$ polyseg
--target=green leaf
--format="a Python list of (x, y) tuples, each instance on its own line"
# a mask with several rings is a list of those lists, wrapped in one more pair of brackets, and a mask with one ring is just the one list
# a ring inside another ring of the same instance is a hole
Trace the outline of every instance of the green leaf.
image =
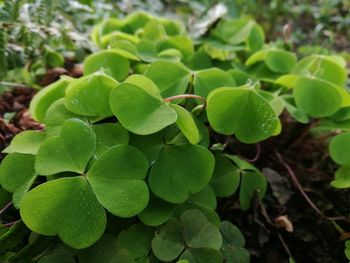
[(138, 150), (134, 147), (126, 145), (118, 145), (109, 149), (96, 161), (88, 172), (86, 177), (101, 204), (109, 211), (113, 214), (120, 217), (131, 217), (141, 212), (148, 205), (149, 195), (147, 184), (142, 180), (146, 177), (148, 169), (148, 162), (145, 156)]
[(246, 62), (246, 66), (250, 66), (258, 62), (263, 61), (270, 70), (274, 72), (281, 73), (287, 73), (291, 71), (295, 64), (297, 60), (296, 56), (292, 53), (287, 51), (275, 49), (271, 49), (269, 50), (262, 50), (255, 53), (251, 56), (250, 56)]
[(44, 119), (45, 129), (46, 136), (49, 137), (56, 136), (60, 134), (63, 125), (65, 121), (72, 118), (76, 118), (80, 119), (85, 122), (87, 122), (87, 118), (84, 116), (79, 115), (69, 111), (65, 105), (65, 100), (66, 99), (63, 98), (59, 99), (53, 103), (51, 105), (48, 109)]
[(76, 80), (69, 85), (66, 92), (65, 101), (67, 109), (77, 114), (88, 116), (103, 116), (103, 117), (112, 115), (112, 113), (109, 104), (109, 97), (112, 90), (118, 85), (117, 81), (105, 74), (101, 72), (96, 72), (96, 73), (82, 77)]
[(228, 221), (223, 221), (221, 224), (220, 230), (222, 234), (223, 238), (223, 244), (221, 250), (222, 254), (224, 258), (224, 262), (231, 263), (250, 263), (250, 256), (248, 250), (244, 249), (245, 243), (244, 237), (239, 229), (230, 222)]
[(196, 193), (203, 189), (208, 183), (211, 177), (214, 167), (214, 158), (208, 150), (200, 146), (192, 145), (166, 145), (159, 155), (159, 157), (151, 169), (149, 177), (149, 186), (154, 194), (164, 200), (173, 203), (182, 203), (188, 198), (190, 193)]
[(103, 234), (106, 224), (106, 218), (104, 209), (99, 203), (87, 182), (82, 176), (77, 177), (71, 177), (54, 180), (45, 183), (38, 186), (26, 194), (21, 204), (20, 213), (24, 223), (33, 231), (45, 235), (58, 235), (65, 243), (74, 248), (81, 249), (89, 246), (96, 242)]
[(195, 94), (199, 95), (206, 98), (211, 91), (217, 88), (221, 87), (225, 87), (236, 86), (235, 80), (234, 80), (230, 74), (220, 69), (216, 68), (210, 68), (212, 69), (207, 69), (197, 72), (195, 76), (194, 85), (194, 90)]
[(156, 47), (152, 41), (147, 39), (141, 39), (136, 45), (137, 50), (137, 54), (143, 61), (148, 62), (152, 62), (156, 61), (158, 52)]
[(214, 191), (217, 197), (228, 197), (235, 193), (239, 185), (240, 181), (240, 171), (238, 167), (233, 164), (230, 160), (223, 155), (219, 154), (215, 154), (215, 168), (213, 174), (212, 181), (211, 179), (210, 184)]
[(164, 61), (156, 61), (150, 65), (145, 74), (148, 77), (158, 86), (160, 90), (163, 97), (168, 97), (180, 94), (182, 94), (186, 91), (191, 75), (191, 73), (183, 64)]
[(119, 81), (123, 80), (129, 73), (130, 67), (129, 61), (125, 57), (120, 55), (120, 52), (113, 50), (105, 50), (92, 54), (87, 57), (84, 62), (84, 75), (88, 75), (95, 72), (99, 71), (101, 68), (106, 73), (114, 78)]
[(200, 138), (199, 130), (198, 129), (195, 121), (191, 113), (187, 111), (187, 110), (180, 106), (175, 104), (171, 104), (171, 107), (174, 109), (177, 114), (177, 118), (176, 123), (179, 128), (181, 131), (189, 141), (189, 142), (193, 144), (197, 144), (199, 142)]
[(260, 172), (256, 171), (244, 171), (243, 173), (242, 171), (242, 176), (240, 190), (240, 194), (239, 196), (241, 208), (244, 211), (248, 209), (250, 207), (251, 201), (253, 198), (255, 193), (257, 193), (257, 195), (261, 200), (264, 196), (267, 188), (267, 183), (265, 178)]
[(147, 158), (150, 164), (154, 164), (152, 163), (155, 162), (164, 146), (164, 139), (162, 135), (162, 131), (157, 133), (145, 136), (136, 135), (131, 133), (130, 136), (130, 145), (131, 145), (137, 148), (143, 152), (143, 153)]
[(34, 182), (37, 176), (34, 167), (35, 160), (35, 156), (26, 154), (17, 153), (13, 153), (6, 156), (2, 162), (0, 168), (0, 182), (3, 188), (8, 191), (13, 193), (13, 201), (16, 208), (19, 208), (24, 196), (30, 188)]
[(67, 86), (71, 83), (73, 79), (65, 77), (64, 77), (59, 80), (46, 87), (41, 90), (35, 95), (31, 101), (29, 108), (32, 117), (36, 120), (42, 122), (44, 119), (47, 110), (53, 102), (60, 98), (64, 97)]
[(20, 220), (8, 229), (5, 233), (0, 235), (0, 255), (2, 255), (6, 253), (6, 252), (13, 251), (23, 240), (29, 233), (30, 232), (28, 228), (24, 225), (24, 223)]
[(297, 60), (296, 55), (290, 52), (289, 52), (282, 50), (271, 50), (269, 51), (268, 51), (265, 58), (265, 62), (269, 69), (275, 72), (280, 73), (287, 73), (291, 71), (295, 64)]
[(192, 55), (194, 51), (194, 46), (192, 41), (191, 38), (190, 38), (186, 36), (180, 35), (178, 36), (174, 36), (170, 37), (165, 41), (161, 43), (160, 48), (161, 50), (165, 50), (171, 48), (177, 49), (181, 52), (184, 59), (184, 60), (188, 60)]
[(340, 165), (349, 166), (350, 164), (350, 132), (346, 132), (336, 136), (331, 139), (329, 146), (330, 155), (333, 160), (334, 161), (338, 164)]
[(285, 108), (290, 115), (299, 122), (305, 124), (309, 122), (309, 118), (306, 113), (305, 113), (300, 109), (296, 107), (294, 99), (292, 95), (288, 95), (283, 97), (284, 101), (284, 104)]
[(223, 241), (230, 244), (230, 245), (238, 247), (242, 247), (245, 246), (245, 241), (244, 237), (239, 229), (230, 222), (228, 221), (222, 221), (221, 223), (220, 230), (222, 234), (223, 238)]
[(37, 154), (37, 152), (40, 146), (45, 139), (45, 133), (37, 131), (28, 130), (22, 132), (18, 134), (13, 138), (9, 147), (10, 147), (13, 152), (21, 153), (26, 154), (33, 154), (33, 155)]
[(170, 218), (159, 230), (155, 235), (152, 241), (152, 250), (156, 257), (161, 260), (167, 262), (174, 260), (178, 257), (185, 248), (185, 244), (184, 239), (182, 233), (182, 229), (178, 220), (174, 218)]
[(150, 198), (148, 205), (138, 216), (142, 223), (149, 226), (157, 226), (162, 224), (166, 222), (173, 214), (177, 206), (175, 204), (169, 203), (161, 199), (160, 199), (153, 195), (151, 195)]
[(180, 224), (183, 230), (183, 235), (187, 246), (193, 248), (200, 248), (204, 247), (219, 250), (221, 246), (222, 242), (222, 238), (219, 229), (207, 219), (203, 213), (198, 210), (193, 209), (184, 212), (180, 218)]
[(96, 124), (92, 126), (92, 128), (96, 136), (96, 151), (95, 153), (98, 157), (108, 149), (116, 145), (123, 144), (128, 144), (129, 139), (129, 135), (127, 130), (123, 127), (122, 127), (120, 123), (104, 123), (100, 124)]
[(301, 60), (296, 64), (294, 69), (292, 73), (301, 74), (305, 76), (310, 76), (321, 79), (321, 80), (328, 81), (336, 85), (342, 86), (345, 84), (347, 77), (347, 73), (345, 68), (337, 62), (334, 61), (331, 56), (315, 55), (310, 56), (306, 57)]
[(68, 263), (74, 263), (76, 262), (73, 255), (70, 251), (61, 249), (56, 249), (43, 257), (37, 262), (40, 263), (59, 263), (63, 262)]
[(328, 82), (315, 78), (301, 77), (296, 83), (293, 90), (293, 93), (297, 107), (299, 108), (312, 117), (319, 118), (328, 116), (334, 113), (340, 109), (342, 102), (342, 98), (336, 86)]
[(273, 109), (267, 101), (253, 89), (246, 86), (235, 88), (223, 87), (215, 90), (210, 93), (207, 100), (207, 109), (208, 119), (213, 129), (222, 134), (229, 135), (234, 134), (241, 142), (248, 143), (253, 143), (264, 140), (273, 135), (274, 132), (278, 123), (278, 118)]
[(85, 249), (78, 252), (79, 262), (100, 263), (100, 262), (109, 263), (113, 263), (113, 262), (117, 263), (118, 262), (113, 259), (116, 257), (116, 252), (118, 248), (117, 241), (115, 237), (110, 234), (104, 234), (95, 244)]
[(206, 207), (210, 209), (215, 210), (217, 205), (217, 202), (215, 193), (212, 188), (208, 185), (204, 188), (204, 189), (199, 192), (193, 194), (192, 193), (187, 201), (187, 202), (192, 203)]
[(123, 83), (118, 86), (112, 91), (110, 99), (110, 104), (113, 112), (123, 126), (130, 131), (137, 134), (144, 135), (151, 134), (161, 130), (167, 126), (175, 122), (177, 117), (176, 112), (167, 104), (163, 102), (161, 97), (156, 96), (153, 92), (136, 85), (128, 83)]
[(154, 233), (153, 229), (144, 225), (139, 223), (140, 224), (135, 224), (130, 227), (126, 230), (122, 231), (117, 238), (118, 249), (124, 249), (128, 250), (135, 260), (143, 257), (148, 256), (151, 249), (151, 244)]
[(336, 188), (342, 189), (345, 188), (350, 188), (350, 166), (345, 166), (341, 167), (336, 171), (334, 180), (332, 182), (331, 180), (331, 185)]
[(70, 171), (72, 172), (83, 173), (87, 164), (95, 150), (96, 146), (96, 138), (92, 129), (84, 122), (78, 119), (70, 119), (64, 122), (60, 136), (56, 136), (48, 139), (43, 143), (39, 149), (36, 159), (35, 168), (39, 175), (50, 175), (61, 172)]
[(241, 176), (240, 192), (239, 196), (241, 208), (242, 210), (246, 210), (250, 207), (251, 201), (256, 192), (258, 198), (261, 200), (265, 195), (267, 188), (267, 182), (265, 176), (257, 169), (252, 165), (236, 156), (226, 155), (226, 157), (230, 159), (240, 170)]
[(192, 263), (219, 263), (223, 262), (222, 255), (216, 250), (209, 248), (198, 248), (192, 249), (194, 248), (189, 248), (181, 255), (180, 260), (187, 260)]

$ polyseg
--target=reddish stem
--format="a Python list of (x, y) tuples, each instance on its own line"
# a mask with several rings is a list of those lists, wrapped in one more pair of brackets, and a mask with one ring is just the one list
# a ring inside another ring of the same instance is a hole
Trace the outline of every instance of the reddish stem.
[(299, 182), (291, 167), (286, 163), (281, 155), (277, 152), (275, 152), (276, 155), (278, 159), (281, 163), (286, 169), (294, 184), (297, 188), (306, 201), (314, 211), (318, 213), (321, 217), (327, 220), (335, 221), (336, 220), (340, 220), (348, 222), (350, 221), (349, 218), (343, 216), (333, 217), (329, 217), (323, 214), (323, 213), (312, 201), (305, 192)]
[(3, 207), (0, 211), (0, 215), (8, 209), (13, 203), (12, 201), (10, 202), (9, 203), (4, 206), (6, 207)]
[(17, 220), (12, 222), (11, 222), (1, 225), (4, 227), (10, 227), (14, 225), (15, 224), (21, 220)]

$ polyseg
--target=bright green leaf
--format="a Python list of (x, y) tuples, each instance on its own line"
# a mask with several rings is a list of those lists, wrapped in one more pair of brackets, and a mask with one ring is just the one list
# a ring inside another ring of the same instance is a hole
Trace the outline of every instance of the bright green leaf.
[(110, 104), (113, 112), (117, 117), (120, 122), (125, 128), (134, 133), (142, 135), (151, 134), (156, 132), (175, 122), (177, 117), (176, 113), (170, 106), (163, 102), (161, 98), (155, 97), (154, 94), (141, 87), (128, 83), (123, 83), (116, 87), (111, 94), (110, 100)]
[(36, 173), (34, 167), (35, 160), (35, 156), (26, 154), (17, 153), (13, 153), (6, 156), (2, 162), (0, 168), (0, 182), (3, 188), (8, 191), (13, 193), (13, 201), (16, 208), (20, 207), (23, 197), (27, 192), (30, 188), (34, 182), (36, 178)]
[(149, 184), (152, 191), (155, 195), (171, 203), (182, 203), (188, 198), (190, 193), (194, 193), (198, 192), (204, 188), (210, 180), (214, 167), (214, 158), (208, 150), (200, 146), (192, 145), (166, 145), (160, 154), (154, 165), (152, 167), (149, 177)]
[(328, 82), (319, 79), (313, 78), (301, 77), (296, 83), (293, 90), (293, 93), (295, 100), (297, 106), (311, 117), (319, 118), (328, 116), (334, 113), (340, 109), (342, 103), (342, 99), (341, 95), (337, 89), (336, 86)]
[(112, 90), (118, 85), (117, 81), (105, 74), (101, 72), (96, 72), (96, 73), (82, 77), (76, 80), (69, 85), (66, 92), (65, 101), (67, 109), (77, 114), (88, 116), (108, 116), (112, 115), (112, 113), (109, 104), (109, 97)]
[(128, 75), (130, 67), (128, 59), (120, 55), (119, 51), (111, 50), (105, 50), (92, 54), (87, 57), (84, 62), (84, 75), (88, 75), (95, 72), (99, 71), (101, 68), (106, 73), (110, 75), (117, 80), (120, 81), (122, 80)]
[(143, 180), (146, 176), (148, 168), (148, 161), (142, 153), (134, 147), (126, 145), (117, 145), (107, 150), (93, 165), (87, 174), (87, 178), (100, 203), (111, 213), (120, 217), (131, 217), (139, 213), (148, 205), (149, 195), (147, 184)]
[(47, 182), (38, 186), (26, 194), (21, 204), (20, 213), (24, 223), (33, 231), (45, 235), (58, 235), (65, 243), (74, 248), (84, 248), (89, 246), (96, 242), (103, 234), (106, 224), (106, 218), (104, 209), (99, 203), (87, 182), (82, 176), (76, 177), (63, 178)]
[(209, 94), (207, 102), (207, 112), (209, 121), (213, 129), (218, 132), (226, 135), (235, 134), (239, 140), (245, 143), (254, 143), (268, 138), (273, 134), (278, 123), (278, 118), (273, 109), (266, 100), (253, 89), (245, 86), (237, 88), (231, 88), (225, 87), (216, 89)]
[(181, 131), (185, 136), (192, 144), (196, 144), (199, 142), (200, 138), (199, 130), (198, 129), (194, 119), (190, 112), (187, 111), (187, 110), (180, 106), (172, 103), (171, 107), (175, 110), (177, 114), (177, 118), (176, 123)]
[(71, 83), (73, 79), (65, 77), (64, 77), (59, 80), (46, 87), (41, 90), (35, 95), (31, 101), (29, 109), (32, 117), (36, 120), (39, 121), (43, 121), (47, 110), (53, 102), (60, 98), (64, 97), (67, 86)]
[(36, 159), (35, 168), (39, 175), (50, 175), (61, 172), (68, 171), (80, 173), (83, 173), (87, 164), (95, 150), (96, 146), (96, 138), (92, 129), (84, 122), (78, 119), (68, 119), (64, 124), (61, 131), (60, 136), (55, 136), (48, 139), (43, 143), (39, 149)]

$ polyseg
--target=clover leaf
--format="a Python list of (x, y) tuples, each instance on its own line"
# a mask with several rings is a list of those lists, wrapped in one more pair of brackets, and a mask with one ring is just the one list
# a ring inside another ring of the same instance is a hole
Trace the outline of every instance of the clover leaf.
[[(193, 209), (183, 212), (179, 220), (172, 218), (159, 229), (152, 241), (152, 250), (157, 258), (163, 261), (170, 261), (174, 260), (180, 256), (180, 259), (188, 259), (192, 263), (192, 257), (198, 258), (196, 262), (204, 262), (205, 256), (208, 255), (207, 249), (210, 250), (209, 254), (214, 254), (215, 260), (211, 262), (219, 262), (216, 255), (221, 255), (217, 253), (221, 246), (222, 238), (218, 228), (207, 219), (203, 213), (198, 210)], [(211, 258), (210, 257), (205, 259), (207, 260)]]
[(213, 90), (217, 88), (222, 87), (236, 86), (235, 80), (233, 78), (229, 73), (222, 70), (218, 68), (212, 68), (208, 69), (202, 70), (196, 73), (194, 81), (194, 93), (203, 97), (207, 97), (209, 93)]
[(270, 70), (274, 72), (281, 73), (286, 73), (290, 72), (293, 68), (297, 60), (296, 56), (292, 53), (287, 51), (276, 49), (270, 49), (266, 50), (262, 50), (255, 53), (251, 56), (249, 57), (245, 63), (246, 66), (250, 66), (258, 62), (259, 62), (263, 61)]
[(149, 177), (149, 184), (152, 191), (155, 195), (168, 202), (173, 203), (182, 203), (188, 198), (190, 193), (194, 193), (198, 192), (204, 188), (211, 178), (214, 167), (214, 158), (208, 150), (200, 146), (194, 145), (165, 145), (154, 165), (152, 166)]
[(329, 144), (329, 149), (331, 158), (338, 164), (340, 165), (349, 166), (350, 164), (350, 132), (344, 132), (332, 138)]
[(84, 64), (84, 75), (88, 75), (95, 72), (99, 71), (100, 69), (104, 69), (104, 72), (110, 75), (114, 78), (119, 81), (124, 79), (128, 75), (130, 67), (129, 62), (125, 57), (121, 56), (119, 52), (112, 49), (113, 50), (105, 50), (92, 54), (85, 59)]
[(250, 256), (248, 251), (244, 248), (245, 244), (245, 240), (240, 230), (229, 221), (222, 221), (220, 229), (223, 239), (223, 244), (221, 250), (224, 260), (224, 262), (231, 263), (250, 263)]
[(174, 212), (177, 207), (177, 205), (167, 202), (153, 195), (150, 195), (150, 200), (147, 206), (138, 216), (142, 223), (149, 226), (157, 226), (162, 224), (166, 222), (172, 216)]
[(151, 228), (139, 223), (140, 224), (135, 224), (131, 225), (128, 229), (123, 231), (118, 235), (117, 240), (117, 246), (118, 250), (125, 249), (132, 255), (135, 260), (139, 260), (147, 257), (151, 249), (151, 242), (154, 235), (154, 230)]
[(227, 158), (223, 155), (215, 154), (215, 167), (212, 178), (210, 184), (214, 191), (217, 197), (228, 197), (235, 193), (239, 185), (240, 181), (240, 169), (235, 165)]
[(188, 249), (181, 255), (180, 260), (186, 260), (186, 262), (206, 263), (218, 263), (222, 262), (222, 255), (217, 251), (213, 249), (209, 248), (199, 248), (195, 249), (191, 248), (189, 249)]
[(84, 122), (78, 119), (69, 119), (65, 121), (59, 136), (55, 136), (48, 139), (43, 143), (39, 149), (35, 162), (35, 169), (39, 175), (51, 175), (56, 173), (68, 171), (80, 173), (84, 173), (86, 165), (90, 159), (96, 148), (96, 137), (92, 129)]
[(13, 193), (13, 201), (16, 208), (20, 208), (23, 197), (30, 188), (34, 182), (37, 176), (34, 167), (35, 159), (34, 155), (18, 153), (13, 153), (6, 156), (2, 162), (0, 168), (0, 183), (3, 188), (8, 191)]
[(156, 257), (161, 260), (166, 262), (174, 260), (181, 254), (185, 247), (185, 241), (182, 234), (182, 229), (179, 221), (175, 218), (170, 218), (159, 230), (156, 234), (152, 241), (152, 250)]
[(164, 61), (156, 61), (150, 65), (144, 75), (149, 78), (158, 86), (163, 97), (168, 97), (184, 93), (190, 80), (191, 73), (183, 64), (179, 63), (170, 62)]
[(114, 258), (116, 257), (116, 252), (118, 249), (117, 240), (113, 235), (109, 234), (104, 234), (96, 243), (89, 247), (85, 249), (79, 251), (78, 254), (79, 262), (99, 263), (102, 262), (110, 263), (117, 262)]
[(45, 133), (37, 131), (28, 130), (22, 132), (18, 134), (13, 138), (9, 147), (7, 148), (13, 152), (14, 152), (26, 154), (36, 154), (40, 146), (43, 142), (45, 139)]
[(170, 106), (174, 109), (177, 114), (177, 118), (176, 123), (181, 131), (184, 135), (192, 144), (196, 144), (199, 142), (200, 138), (199, 130), (198, 129), (195, 121), (192, 115), (192, 114), (182, 107), (178, 105), (174, 104)]
[(226, 135), (235, 134), (239, 140), (245, 143), (254, 143), (266, 139), (271, 136), (272, 136), (278, 124), (278, 118), (268, 101), (250, 87), (246, 86), (235, 88), (224, 87), (216, 89), (209, 94), (207, 102), (207, 109), (208, 119), (213, 129), (218, 132)]
[(341, 189), (350, 187), (350, 166), (342, 166), (335, 172), (335, 176), (334, 180), (331, 181), (331, 185), (336, 188), (340, 188)]
[(74, 248), (85, 248), (96, 242), (102, 235), (105, 229), (106, 223), (106, 217), (104, 209), (99, 203), (88, 183), (82, 176), (77, 177), (70, 177), (53, 180), (42, 184), (38, 186), (26, 194), (21, 204), (20, 211), (21, 217), (26, 225), (32, 230), (41, 234), (50, 236), (58, 234), (63, 241)]
[(319, 118), (328, 116), (334, 113), (339, 110), (342, 104), (342, 98), (341, 94), (335, 85), (331, 83), (317, 78), (301, 77), (296, 82), (293, 91), (293, 93), (297, 107), (309, 115), (309, 116)]
[(102, 116), (104, 117), (112, 115), (111, 110), (109, 106), (109, 96), (111, 92), (118, 84), (116, 80), (102, 72), (98, 71), (98, 72), (82, 77), (72, 82), (67, 88), (65, 98), (65, 102), (67, 109), (74, 113), (86, 116)]
[(177, 117), (176, 112), (166, 103), (164, 103), (160, 95), (156, 95), (153, 89), (146, 89), (141, 86), (139, 86), (129, 83), (122, 83), (113, 90), (110, 97), (110, 103), (112, 111), (124, 127), (130, 131), (137, 134), (144, 135), (151, 134), (156, 132), (175, 122)]
[(47, 110), (53, 102), (60, 98), (64, 97), (66, 88), (73, 80), (73, 79), (66, 77), (62, 77), (62, 78), (43, 89), (38, 92), (31, 101), (29, 109), (32, 117), (36, 120), (39, 121), (43, 121)]
[(45, 133), (48, 138), (50, 137), (59, 135), (61, 131), (63, 125), (65, 121), (72, 118), (76, 118), (80, 119), (85, 122), (87, 122), (87, 117), (69, 111), (65, 105), (65, 100), (66, 99), (62, 98), (57, 100), (53, 103), (51, 105), (48, 109), (44, 119), (45, 129)]
[(131, 217), (141, 212), (147, 205), (149, 198), (149, 194), (147, 184), (142, 180), (146, 177), (148, 168), (148, 161), (141, 152), (132, 146), (124, 145), (117, 145), (105, 151), (102, 155), (93, 165), (87, 173), (86, 177), (99, 201), (105, 208), (113, 214), (122, 217)]
[(100, 124), (96, 124), (92, 126), (92, 128), (96, 136), (96, 149), (95, 153), (98, 158), (103, 152), (104, 152), (108, 149), (116, 145), (121, 144), (128, 144), (129, 139), (129, 135), (127, 130), (119, 123), (104, 123)]

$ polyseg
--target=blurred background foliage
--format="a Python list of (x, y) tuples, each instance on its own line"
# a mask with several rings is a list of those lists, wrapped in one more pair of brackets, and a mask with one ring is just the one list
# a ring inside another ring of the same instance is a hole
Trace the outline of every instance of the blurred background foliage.
[(283, 42), (283, 36), (289, 35), (290, 48), (298, 54), (305, 55), (316, 53), (327, 54), (339, 52), (349, 61), (350, 45), (348, 39), (350, 32), (350, 0), (271, 0), (224, 0), (220, 1), (204, 0), (131, 0), (110, 1), (104, 0), (62, 0), (58, 1), (44, 0), (1, 0), (0, 5), (0, 78), (2, 86), (11, 85), (11, 82), (22, 83), (33, 86), (33, 76), (44, 75), (48, 68), (62, 67), (68, 62), (80, 62), (88, 54), (92, 52), (97, 48), (90, 40), (90, 33), (92, 26), (104, 18), (113, 17), (122, 17), (135, 11), (142, 10), (155, 14), (182, 20), (193, 37), (200, 37), (202, 33), (207, 31), (223, 17), (237, 18), (245, 16), (253, 18), (262, 25), (268, 41)]

